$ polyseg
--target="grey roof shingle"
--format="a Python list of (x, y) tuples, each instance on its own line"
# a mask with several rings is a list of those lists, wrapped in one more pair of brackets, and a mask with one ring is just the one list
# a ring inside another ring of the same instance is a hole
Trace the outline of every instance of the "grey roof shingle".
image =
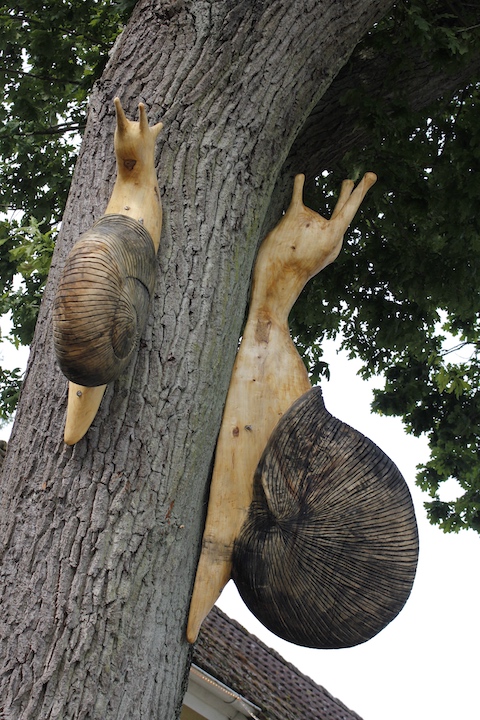
[(362, 720), (359, 716), (291, 664), (287, 662), (274, 650), (268, 647), (257, 638), (249, 633), (238, 623), (227, 616), (215, 606), (204, 622), (193, 655), (193, 662), (236, 692), (261, 708), (258, 720)]

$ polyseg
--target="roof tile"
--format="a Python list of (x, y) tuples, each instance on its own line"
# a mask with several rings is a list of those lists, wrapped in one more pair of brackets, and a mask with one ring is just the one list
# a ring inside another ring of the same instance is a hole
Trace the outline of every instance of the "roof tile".
[(194, 650), (193, 661), (201, 668), (254, 704), (262, 708), (258, 720), (362, 720), (359, 715), (348, 708), (326, 690), (285, 660), (279, 653), (268, 647), (234, 620), (230, 618), (218, 608), (214, 607), (204, 623)]

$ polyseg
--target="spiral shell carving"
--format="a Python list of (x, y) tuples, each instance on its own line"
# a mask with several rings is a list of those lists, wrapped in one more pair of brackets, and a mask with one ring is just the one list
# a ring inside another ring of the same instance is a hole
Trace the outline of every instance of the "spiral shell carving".
[(325, 409), (320, 388), (313, 388), (296, 401), (278, 423), (262, 456), (255, 475), (253, 500), (248, 517), (234, 546), (232, 576), (245, 603), (263, 624), (285, 640), (308, 647), (323, 648), (346, 648), (365, 642), (379, 632), (399, 613), (409, 596), (415, 575), (418, 555), (418, 534), (411, 497), (407, 485), (394, 463), (368, 438), (334, 417)]
[(70, 381), (88, 387), (98, 386), (110, 383), (118, 377), (129, 362), (144, 328), (155, 281), (155, 251), (152, 239), (141, 223), (125, 215), (113, 214), (101, 217), (89, 230), (80, 237), (68, 256), (54, 304), (54, 347), (61, 370)]

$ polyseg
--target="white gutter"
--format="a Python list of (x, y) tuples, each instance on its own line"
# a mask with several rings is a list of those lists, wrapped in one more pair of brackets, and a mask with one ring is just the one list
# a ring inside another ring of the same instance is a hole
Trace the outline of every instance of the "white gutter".
[(184, 704), (202, 715), (208, 720), (242, 720), (246, 717), (250, 720), (258, 720), (256, 713), (260, 712), (260, 708), (194, 664), (191, 665), (188, 689), (184, 700)]

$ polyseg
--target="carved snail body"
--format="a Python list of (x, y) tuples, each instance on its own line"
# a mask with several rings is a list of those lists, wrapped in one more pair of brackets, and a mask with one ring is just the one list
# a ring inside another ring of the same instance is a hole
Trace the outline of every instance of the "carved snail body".
[(134, 355), (147, 320), (150, 301), (153, 293), (156, 270), (155, 258), (160, 238), (162, 213), (154, 163), (155, 140), (163, 125), (149, 126), (144, 105), (139, 104), (140, 122), (126, 120), (120, 101), (115, 98), (117, 124), (115, 135), (115, 148), (117, 164), (117, 179), (104, 215), (85, 233), (80, 237), (68, 255), (55, 297), (53, 315), (54, 348), (61, 370), (70, 381), (65, 436), (67, 444), (74, 444), (85, 434), (94, 418), (107, 384), (118, 378)]
[(408, 488), (393, 464), (371, 441), (332, 417), (324, 408), (319, 389), (312, 389), (304, 365), (289, 335), (288, 313), (307, 281), (338, 257), (344, 233), (369, 188), (377, 178), (369, 172), (354, 190), (352, 181), (345, 181), (329, 222), (302, 204), (304, 176), (296, 176), (291, 204), (277, 227), (264, 239), (255, 264), (248, 319), (234, 366), (217, 445), (206, 522), (187, 624), (187, 639), (193, 643), (203, 620), (231, 576), (249, 608), (266, 626), (290, 642), (315, 647), (345, 647), (363, 642), (380, 630), (396, 615), (408, 597), (415, 572), (417, 553), (417, 530)]

